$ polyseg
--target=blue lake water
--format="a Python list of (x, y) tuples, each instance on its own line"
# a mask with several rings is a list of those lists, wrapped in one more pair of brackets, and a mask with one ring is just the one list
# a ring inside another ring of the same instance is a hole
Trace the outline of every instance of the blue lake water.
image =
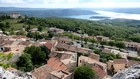
[[(91, 18), (89, 17), (96, 16), (100, 16), (107, 17), (111, 17), (109, 19), (117, 19), (117, 18), (121, 19), (119, 18), (124, 19), (129, 19), (136, 20), (140, 20), (140, 14), (136, 14), (124, 13), (113, 12), (107, 11), (94, 11), (99, 14), (93, 15), (85, 15), (71, 16), (64, 16), (62, 17), (69, 18), (73, 18), (80, 19), (93, 20), (103, 20), (103, 18), (100, 18), (102, 19), (97, 18), (99, 19), (95, 18)], [(104, 18), (104, 19), (108, 19), (107, 18)]]
[(93, 21), (103, 20), (103, 18), (99, 19), (100, 18), (96, 19), (98, 18), (90, 18), (93, 16), (101, 16), (99, 14), (97, 15), (84, 15), (72, 16), (64, 16), (62, 17), (69, 18), (81, 19), (88, 20), (95, 20)]

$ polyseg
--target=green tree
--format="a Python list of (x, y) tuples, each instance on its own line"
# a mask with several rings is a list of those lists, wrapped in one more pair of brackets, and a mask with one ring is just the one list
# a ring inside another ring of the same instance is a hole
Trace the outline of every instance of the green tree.
[(77, 67), (74, 72), (74, 79), (95, 79), (95, 71), (90, 68), (91, 67), (85, 66), (79, 66), (81, 67)]
[(114, 41), (110, 41), (109, 40), (108, 45), (113, 46), (115, 46), (115, 42)]
[(5, 24), (4, 23), (0, 23), (0, 29), (4, 29), (5, 28)]
[(33, 68), (33, 64), (31, 60), (31, 55), (26, 53), (24, 53), (20, 58), (19, 56), (19, 60), (16, 64), (18, 68), (19, 69), (26, 72), (31, 71)]
[(140, 35), (134, 34), (136, 35), (134, 35), (128, 38), (131, 40), (135, 42), (136, 42), (140, 43)]
[(50, 32), (48, 32), (48, 37), (51, 38), (54, 36), (54, 33)]
[(88, 42), (88, 38), (83, 38), (83, 40), (87, 43)]
[(40, 46), (41, 50), (42, 51), (46, 54), (46, 58), (49, 59), (49, 57), (48, 57), (50, 53), (50, 50), (45, 46)]
[(46, 58), (46, 53), (43, 51), (42, 51), (40, 47), (34, 46), (29, 46), (31, 47), (26, 47), (24, 51), (26, 53), (30, 54), (32, 58), (31, 59), (34, 65), (38, 65), (39, 63), (39, 65), (43, 62), (47, 60), (45, 60)]
[(88, 40), (87, 41), (92, 43), (96, 43), (96, 40), (93, 38), (88, 38)]
[(26, 30), (28, 33), (31, 29), (31, 26), (29, 24), (26, 28)]
[(9, 28), (10, 27), (10, 23), (8, 22), (5, 23), (6, 28)]
[(101, 41), (100, 44), (103, 45), (107, 45), (107, 42), (105, 41)]
[(116, 58), (119, 59), (121, 59), (122, 58), (120, 54), (116, 54)]
[(43, 30), (42, 26), (38, 26), (38, 31), (42, 31)]
[(43, 39), (43, 35), (42, 35), (37, 32), (28, 32), (27, 37), (34, 38), (35, 40), (42, 39)]
[(116, 47), (121, 48), (125, 48), (125, 44), (122, 42), (116, 42)]
[(17, 35), (26, 35), (26, 31), (22, 30), (20, 30), (20, 31), (15, 34)]

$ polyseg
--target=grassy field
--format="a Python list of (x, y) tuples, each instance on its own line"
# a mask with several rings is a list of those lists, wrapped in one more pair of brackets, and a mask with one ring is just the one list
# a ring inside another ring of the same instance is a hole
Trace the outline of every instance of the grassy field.
[[(1, 22), (4, 23), (9, 22), (11, 27), (8, 29), (5, 30), (12, 30), (10, 29), (16, 30), (20, 30), (24, 27), (22, 26), (28, 26), (28, 25), (23, 23), (19, 23), (19, 21), (22, 19), (7, 19), (9, 20), (5, 20)], [(39, 26), (35, 26), (31, 25), (31, 28), (37, 27)]]

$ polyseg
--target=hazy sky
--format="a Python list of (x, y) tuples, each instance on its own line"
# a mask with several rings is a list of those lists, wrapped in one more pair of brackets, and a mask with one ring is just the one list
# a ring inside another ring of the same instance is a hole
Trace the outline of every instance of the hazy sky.
[(115, 7), (120, 8), (120, 7), (123, 8), (130, 8), (139, 7), (140, 9), (140, 0), (0, 0), (0, 7), (22, 7), (37, 8), (117, 8)]

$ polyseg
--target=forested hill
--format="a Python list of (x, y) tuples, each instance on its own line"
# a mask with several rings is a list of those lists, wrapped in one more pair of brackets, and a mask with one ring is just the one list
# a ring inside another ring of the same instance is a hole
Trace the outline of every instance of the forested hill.
[[(140, 42), (140, 27), (131, 27), (126, 24), (125, 25), (123, 24), (117, 25), (113, 23), (108, 23), (93, 21), (82, 20), (76, 19), (60, 18), (40, 18), (30, 17), (32, 18), (27, 17), (24, 19), (9, 19), (1, 20), (0, 25), (1, 25), (0, 29), (4, 29), (4, 31), (9, 30), (7, 31), (13, 30), (11, 31), (15, 30), (19, 30), (26, 26), (31, 26), (36, 27), (40, 26), (44, 28), (49, 27), (47, 28), (54, 27), (55, 27), (63, 29), (66, 31), (68, 31), (79, 32), (83, 34), (85, 33), (92, 36), (97, 35), (101, 35), (109, 37), (115, 40), (132, 40), (136, 42)], [(4, 24), (4, 23), (8, 24), (8, 28), (5, 29)], [(7, 23), (8, 22), (10, 23)]]
[(56, 17), (69, 16), (84, 15), (93, 15), (98, 13), (89, 10), (79, 9), (36, 9), (32, 8), (34, 9), (28, 8), (10, 8), (12, 9), (8, 8), (0, 8), (0, 14), (1, 12), (4, 13), (8, 13), (6, 14), (13, 13), (14, 12), (19, 13), (23, 15), (26, 15), (32, 17), (53, 17), (51, 16)]
[(119, 19), (109, 19), (101, 20), (101, 22), (114, 24), (119, 26), (123, 26), (122, 25), (124, 26), (135, 27), (140, 27), (140, 20), (136, 20), (126, 19), (119, 18), (121, 19), (117, 18)]
[(42, 19), (34, 18), (30, 18), (30, 19), (25, 21), (25, 23), (37, 25), (38, 23), (40, 26), (55, 27), (60, 28), (65, 30), (67, 31), (71, 31), (78, 32), (80, 29), (81, 33), (86, 33), (90, 35), (101, 35), (109, 37), (116, 40), (134, 40), (136, 39), (139, 40), (135, 42), (140, 42), (140, 27), (130, 27), (126, 24), (127, 25), (121, 25), (121, 24), (118, 26), (113, 23), (107, 23), (94, 21), (80, 20), (76, 19), (60, 18), (52, 18)]

